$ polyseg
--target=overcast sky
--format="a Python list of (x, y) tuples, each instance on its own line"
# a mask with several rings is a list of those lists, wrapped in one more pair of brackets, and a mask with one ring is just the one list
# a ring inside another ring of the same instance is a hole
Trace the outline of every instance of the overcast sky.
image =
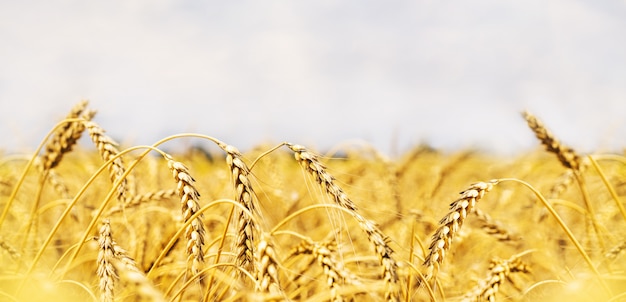
[(519, 113), (526, 108), (542, 119), (563, 141), (582, 152), (618, 150), (626, 146), (626, 2), (622, 1), (179, 1), (160, 0), (114, 1), (34, 1), (0, 1), (0, 149), (16, 151), (33, 150), (48, 130), (82, 99), (90, 100), (91, 107), (99, 111), (95, 119), (113, 137), (127, 145), (148, 144), (174, 133), (193, 132), (214, 136), (243, 150), (267, 141), (293, 141), (320, 150), (355, 139), (368, 141), (390, 156), (424, 142), (448, 150), (479, 146), (486, 150), (508, 153), (538, 146)]

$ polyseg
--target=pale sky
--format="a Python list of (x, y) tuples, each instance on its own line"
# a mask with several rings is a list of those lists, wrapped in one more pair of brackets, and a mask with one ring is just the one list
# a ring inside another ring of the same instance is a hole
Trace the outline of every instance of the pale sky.
[(538, 144), (519, 113), (526, 108), (542, 119), (559, 138), (581, 152), (620, 150), (626, 146), (626, 2), (622, 1), (177, 1), (170, 0), (104, 1), (32, 1), (0, 1), (0, 148), (13, 152), (32, 151), (46, 134), (81, 98), (90, 100), (90, 107), (99, 110), (95, 120), (123, 145), (151, 144), (165, 136), (183, 132), (197, 132), (215, 137), (245, 150), (267, 141), (299, 143), (321, 151), (345, 142), (363, 139), (390, 156), (422, 143), (449, 150), (473, 147), (505, 153), (536, 148)]

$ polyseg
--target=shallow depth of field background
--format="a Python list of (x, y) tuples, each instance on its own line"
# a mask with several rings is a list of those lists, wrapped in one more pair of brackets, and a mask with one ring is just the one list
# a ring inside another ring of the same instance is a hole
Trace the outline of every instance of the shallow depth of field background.
[(565, 142), (581, 152), (619, 150), (626, 144), (626, 107), (626, 1), (473, 1), (469, 2), (409, 1), (378, 2), (374, 1), (236, 1), (97, 1), (0, 1), (0, 138), (2, 148), (13, 152), (32, 151), (50, 128), (80, 99), (90, 99), (91, 107), (100, 110), (96, 119), (115, 139), (128, 144), (150, 144), (165, 136), (182, 132), (197, 132), (215, 136), (244, 150), (264, 142), (294, 141), (321, 150), (352, 139), (366, 140), (388, 155), (397, 155), (422, 142), (438, 148), (455, 149), (478, 147), (483, 150), (510, 153), (538, 146), (518, 112), (527, 109), (536, 114)]

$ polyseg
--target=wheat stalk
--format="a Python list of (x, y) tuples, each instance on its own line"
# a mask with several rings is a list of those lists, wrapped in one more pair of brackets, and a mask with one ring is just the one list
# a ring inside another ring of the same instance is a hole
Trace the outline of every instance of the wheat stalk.
[(455, 201), (450, 206), (450, 211), (440, 220), (438, 228), (432, 237), (429, 249), (429, 253), (425, 258), (424, 264), (427, 268), (426, 276), (426, 280), (430, 280), (436, 276), (445, 256), (446, 251), (449, 250), (453, 239), (456, 234), (462, 226), (469, 212), (471, 212), (477, 202), (483, 197), (485, 193), (490, 191), (494, 185), (498, 183), (498, 180), (492, 180), (488, 182), (480, 182), (473, 184), (467, 189), (461, 192), (461, 197)]
[[(177, 189), (178, 193), (181, 198), (182, 214), (185, 223), (196, 213), (200, 210), (199, 199), (200, 195), (194, 185), (195, 180), (191, 176), (187, 167), (183, 164), (174, 160), (168, 155), (167, 157), (168, 165), (177, 184)], [(201, 214), (191, 222), (186, 229), (185, 234), (187, 241), (186, 249), (188, 256), (188, 261), (191, 261), (191, 273), (196, 274), (200, 271), (200, 267), (204, 260), (204, 255), (205, 227), (202, 218), (205, 215)]]
[(392, 256), (393, 252), (392, 248), (388, 244), (388, 237), (379, 230), (375, 223), (360, 214), (355, 204), (339, 186), (334, 182), (335, 178), (327, 172), (325, 167), (320, 161), (316, 155), (310, 152), (304, 146), (286, 143), (286, 146), (291, 149), (294, 153), (295, 158), (309, 173), (313, 175), (318, 183), (332, 198), (335, 203), (351, 212), (353, 216), (358, 222), (360, 227), (368, 236), (369, 241), (374, 244), (375, 250), (378, 255), (380, 264), (383, 269), (383, 280), (385, 281), (387, 288), (385, 296), (388, 301), (399, 301), (398, 285), (397, 264), (395, 260)]

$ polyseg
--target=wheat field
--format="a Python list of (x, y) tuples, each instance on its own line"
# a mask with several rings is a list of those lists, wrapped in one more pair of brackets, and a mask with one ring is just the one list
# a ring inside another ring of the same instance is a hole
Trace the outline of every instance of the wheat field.
[[(84, 100), (71, 109), (66, 118), (58, 123), (32, 154), (0, 154), (0, 301), (626, 301), (626, 209), (626, 157), (622, 154), (581, 154), (559, 141), (537, 117), (525, 111), (519, 118), (537, 138), (537, 150), (515, 157), (500, 157), (471, 150), (444, 152), (421, 145), (392, 160), (365, 144), (345, 144), (323, 153), (292, 142), (260, 146), (241, 152), (224, 139), (192, 132), (165, 138), (151, 146), (119, 146), (94, 119), (96, 114)], [(180, 152), (166, 152), (174, 145), (194, 146)]]

